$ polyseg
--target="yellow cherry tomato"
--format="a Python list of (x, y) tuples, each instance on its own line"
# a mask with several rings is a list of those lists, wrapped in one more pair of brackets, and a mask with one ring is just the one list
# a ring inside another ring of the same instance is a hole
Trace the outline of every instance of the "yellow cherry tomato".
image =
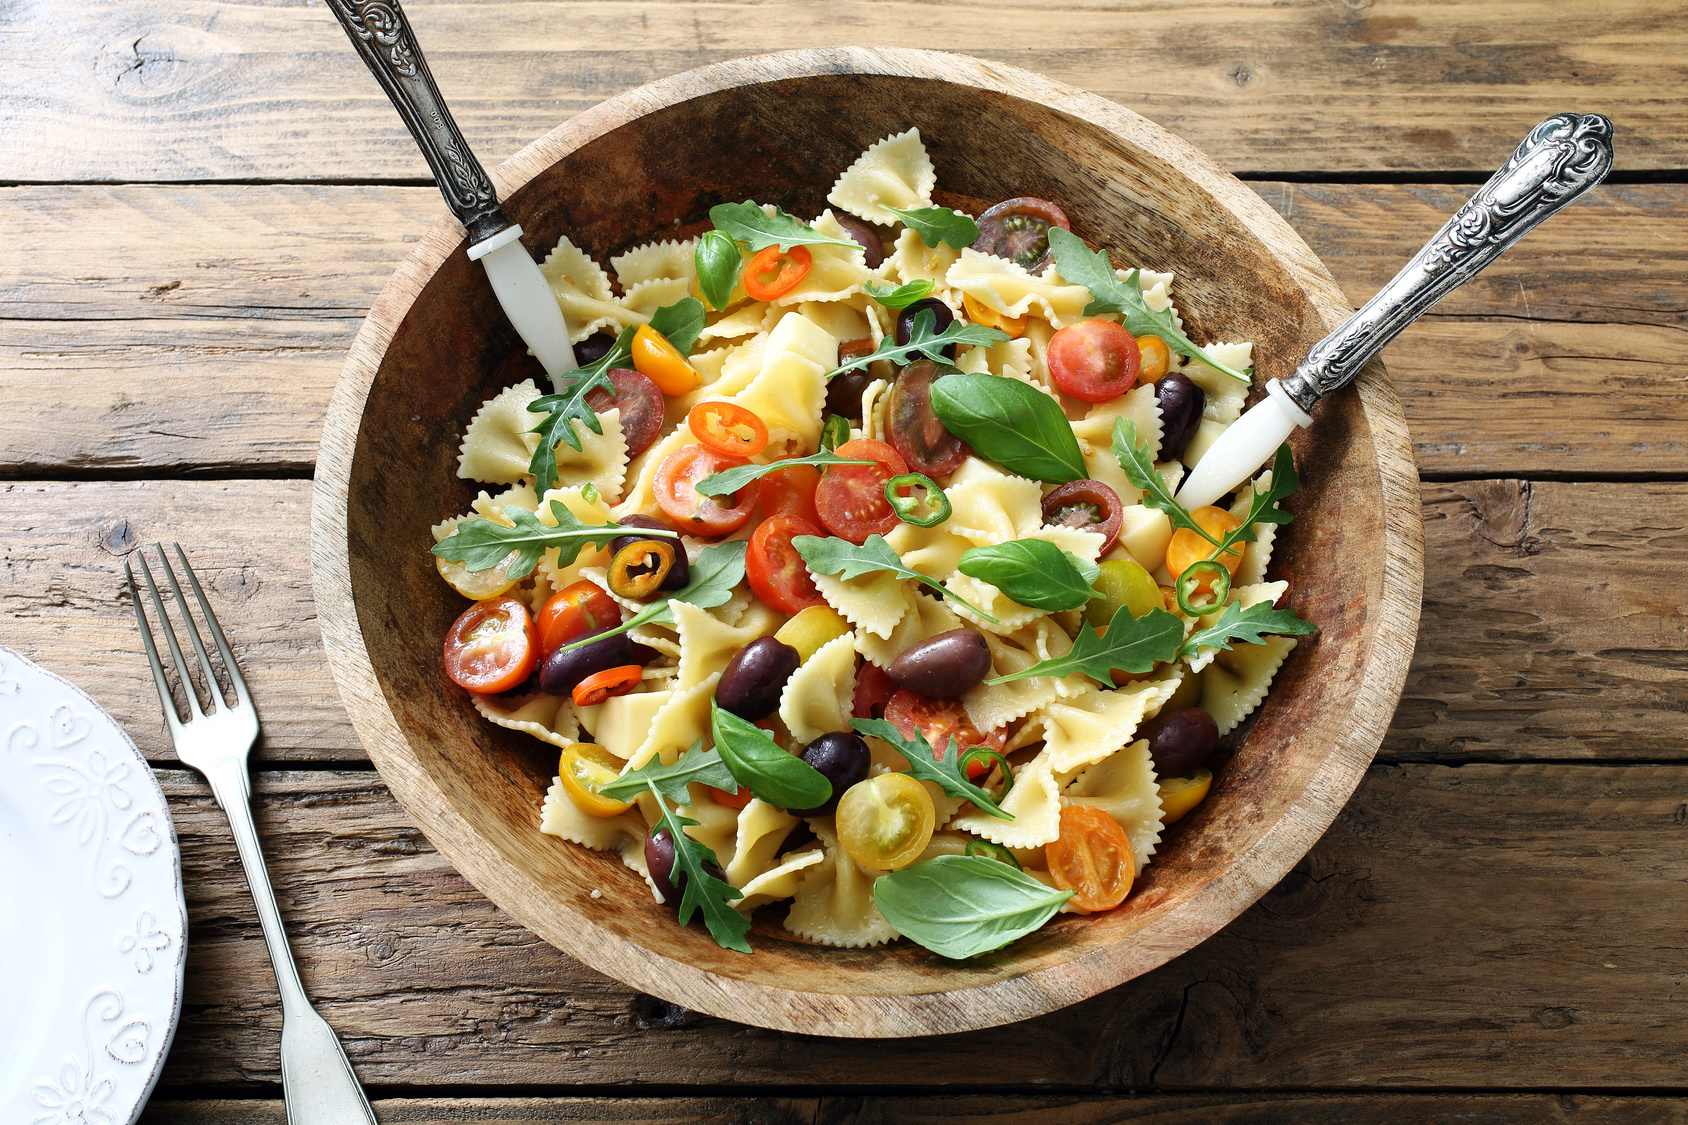
[(1163, 825), (1176, 822), (1197, 806), (1208, 795), (1213, 779), (1212, 773), (1208, 769), (1201, 768), (1186, 776), (1170, 776), (1159, 779), (1158, 785), (1163, 814)]
[(478, 571), (471, 571), (462, 563), (435, 556), (436, 569), (441, 576), (452, 588), (465, 597), (479, 601), (502, 595), (516, 585), (519, 580), (511, 577), (508, 572), (517, 556), (513, 551), (495, 567)]
[(864, 866), (877, 870), (897, 870), (915, 861), (933, 837), (936, 811), (931, 797), (924, 786), (906, 773), (885, 773), (858, 783), (846, 791), (837, 807), (836, 820), (839, 842), (848, 854)]
[(806, 662), (812, 655), (827, 643), (849, 632), (849, 624), (828, 605), (806, 607), (790, 618), (775, 634), (776, 639), (796, 649), (802, 662)]
[(602, 745), (590, 743), (572, 743), (560, 753), (559, 776), (568, 796), (582, 812), (595, 817), (611, 817), (627, 810), (630, 804), (602, 796), (598, 791), (618, 777), (625, 763)]
[(1167, 344), (1157, 336), (1145, 335), (1136, 338), (1141, 357), (1138, 381), (1139, 385), (1156, 382), (1167, 374), (1170, 366), (1170, 354)]
[(971, 322), (986, 327), (997, 328), (1005, 332), (1012, 338), (1017, 339), (1024, 336), (1029, 326), (1031, 316), (1009, 317), (1001, 314), (964, 292), (963, 303), (967, 319)]
[(1141, 564), (1129, 559), (1102, 562), (1093, 588), (1103, 595), (1102, 599), (1090, 601), (1085, 608), (1085, 618), (1091, 625), (1106, 627), (1119, 609), (1125, 609), (1134, 618), (1143, 616), (1155, 609), (1162, 608), (1164, 604), (1159, 588), (1151, 574)]
[[(1188, 528), (1178, 528), (1173, 534), (1169, 542), (1166, 555), (1166, 567), (1176, 580), (1190, 565), (1198, 561), (1213, 559), (1214, 544)], [(1227, 534), (1240, 526), (1240, 521), (1227, 510), (1210, 505), (1194, 509), (1191, 514), (1195, 521), (1215, 540), (1221, 540)], [(1234, 577), (1243, 558), (1244, 545), (1240, 542), (1235, 544), (1216, 560)], [(1206, 594), (1210, 591), (1211, 580), (1205, 580), (1197, 589), (1197, 593)]]
[(696, 388), (702, 379), (681, 353), (665, 338), (647, 325), (641, 325), (637, 330), (631, 344), (634, 367), (653, 382), (663, 394), (671, 396), (684, 394)]

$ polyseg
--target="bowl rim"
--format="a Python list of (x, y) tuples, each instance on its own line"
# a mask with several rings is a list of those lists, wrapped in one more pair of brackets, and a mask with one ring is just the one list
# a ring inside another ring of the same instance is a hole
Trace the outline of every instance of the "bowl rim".
[[(1286, 810), (1233, 865), (1133, 937), (1027, 974), (962, 988), (895, 995), (851, 995), (788, 989), (712, 973), (626, 941), (571, 910), (565, 919), (530, 908), (541, 897), (534, 881), (486, 845), (418, 760), (387, 704), (362, 635), (351, 585), (348, 528), (349, 482), (364, 408), (383, 356), (405, 316), (437, 268), (466, 242), (464, 228), (442, 207), (442, 217), (425, 233), (376, 298), (349, 350), (325, 417), (313, 485), (310, 551), (313, 587), (325, 651), (355, 730), (385, 782), (437, 849), (494, 904), (565, 953), (633, 987), (721, 1018), (777, 1030), (849, 1037), (897, 1037), (973, 1030), (1032, 1018), (1090, 997), (1161, 965), (1205, 940), (1248, 908), (1299, 862), (1349, 799), (1375, 754), (1398, 703), (1416, 638), (1422, 583), (1422, 537), (1417, 472), (1402, 411), (1380, 361), (1370, 363), (1355, 386), (1371, 433), (1383, 516), (1384, 564), (1362, 679), (1329, 751)], [(1171, 162), (1272, 249), (1328, 330), (1352, 312), (1331, 274), (1279, 213), (1199, 150), (1118, 103), (1022, 69), (954, 53), (901, 48), (830, 47), (751, 56), (698, 68), (620, 94), (560, 124), (490, 172), (502, 199), (581, 146), (639, 117), (707, 93), (792, 79), (847, 74), (931, 79), (1030, 100), (1110, 132)]]

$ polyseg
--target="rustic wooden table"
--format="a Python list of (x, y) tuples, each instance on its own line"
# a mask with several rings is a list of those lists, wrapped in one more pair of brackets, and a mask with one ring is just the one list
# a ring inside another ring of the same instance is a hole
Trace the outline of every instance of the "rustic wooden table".
[(0, 247), (1, 640), (78, 683), (109, 708), (158, 766), (180, 835), (192, 924), (184, 1018), (147, 1122), (281, 1121), (275, 988), (225, 823), (202, 782), (173, 762), (121, 582), (123, 556), (155, 538), (182, 540), (207, 580), (263, 713), (258, 819), (305, 982), (341, 1035), (384, 1121), (1310, 1121), (1680, 1121), (1688, 988), (1684, 850), (1688, 843), (1688, 623), (1679, 584), (1688, 556), (1682, 355), (1688, 268), (1688, 26), (1681, 4), (1324, 0), (1276, 4), (667, 2), (410, 3), (411, 18), (468, 137), (489, 165), (598, 99), (687, 67), (764, 50), (825, 44), (895, 44), (961, 50), (1031, 68), (1111, 97), (1183, 135), (1249, 181), (1314, 246), (1356, 304), (1370, 295), (1542, 116), (1564, 109), (1605, 112), (1617, 123), (1617, 172), (1403, 336), (1385, 355), (1417, 443), (1426, 537), (1424, 615), (1416, 660), (1390, 737), (1350, 806), (1297, 870), (1226, 931), (1160, 970), (1070, 1010), (993, 1031), (922, 1041), (848, 1042), (775, 1034), (695, 1016), (591, 973), (506, 919), (431, 849), (368, 765), (330, 680), (313, 615), (306, 548), (311, 465), (328, 395), (363, 311), (441, 205), (410, 139), (323, 5), (292, 0), (81, 0), (3, 6), (0, 177), (7, 236)]

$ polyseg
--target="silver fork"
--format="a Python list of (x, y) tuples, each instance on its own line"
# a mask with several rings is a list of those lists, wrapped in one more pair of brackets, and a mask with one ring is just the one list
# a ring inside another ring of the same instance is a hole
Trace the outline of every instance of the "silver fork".
[(260, 729), (251, 698), (224, 636), (198, 581), (178, 543), (173, 545), (234, 688), (236, 703), (228, 706), (173, 569), (160, 543), (154, 546), (199, 660), (210, 699), (210, 713), (203, 709), (143, 551), (137, 554), (155, 613), (189, 703), (189, 722), (181, 722), (138, 594), (131, 564), (124, 565), (136, 616), (168, 727), (180, 760), (203, 774), (228, 817), (257, 910), (282, 1001), (281, 1068), (288, 1125), (375, 1125), (376, 1119), (333, 1030), (312, 1007), (304, 991), (284, 931), (251, 812), (251, 788), (247, 757)]

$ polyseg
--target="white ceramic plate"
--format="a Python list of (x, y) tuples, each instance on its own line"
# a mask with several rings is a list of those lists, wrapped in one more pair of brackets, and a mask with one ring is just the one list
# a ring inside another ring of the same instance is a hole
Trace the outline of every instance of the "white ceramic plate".
[(187, 930), (179, 851), (165, 798), (148, 765), (127, 735), (87, 695), (60, 678), (0, 646), (0, 1121), (22, 1125), (132, 1125), (156, 1081), (176, 1029), (181, 1002)]

